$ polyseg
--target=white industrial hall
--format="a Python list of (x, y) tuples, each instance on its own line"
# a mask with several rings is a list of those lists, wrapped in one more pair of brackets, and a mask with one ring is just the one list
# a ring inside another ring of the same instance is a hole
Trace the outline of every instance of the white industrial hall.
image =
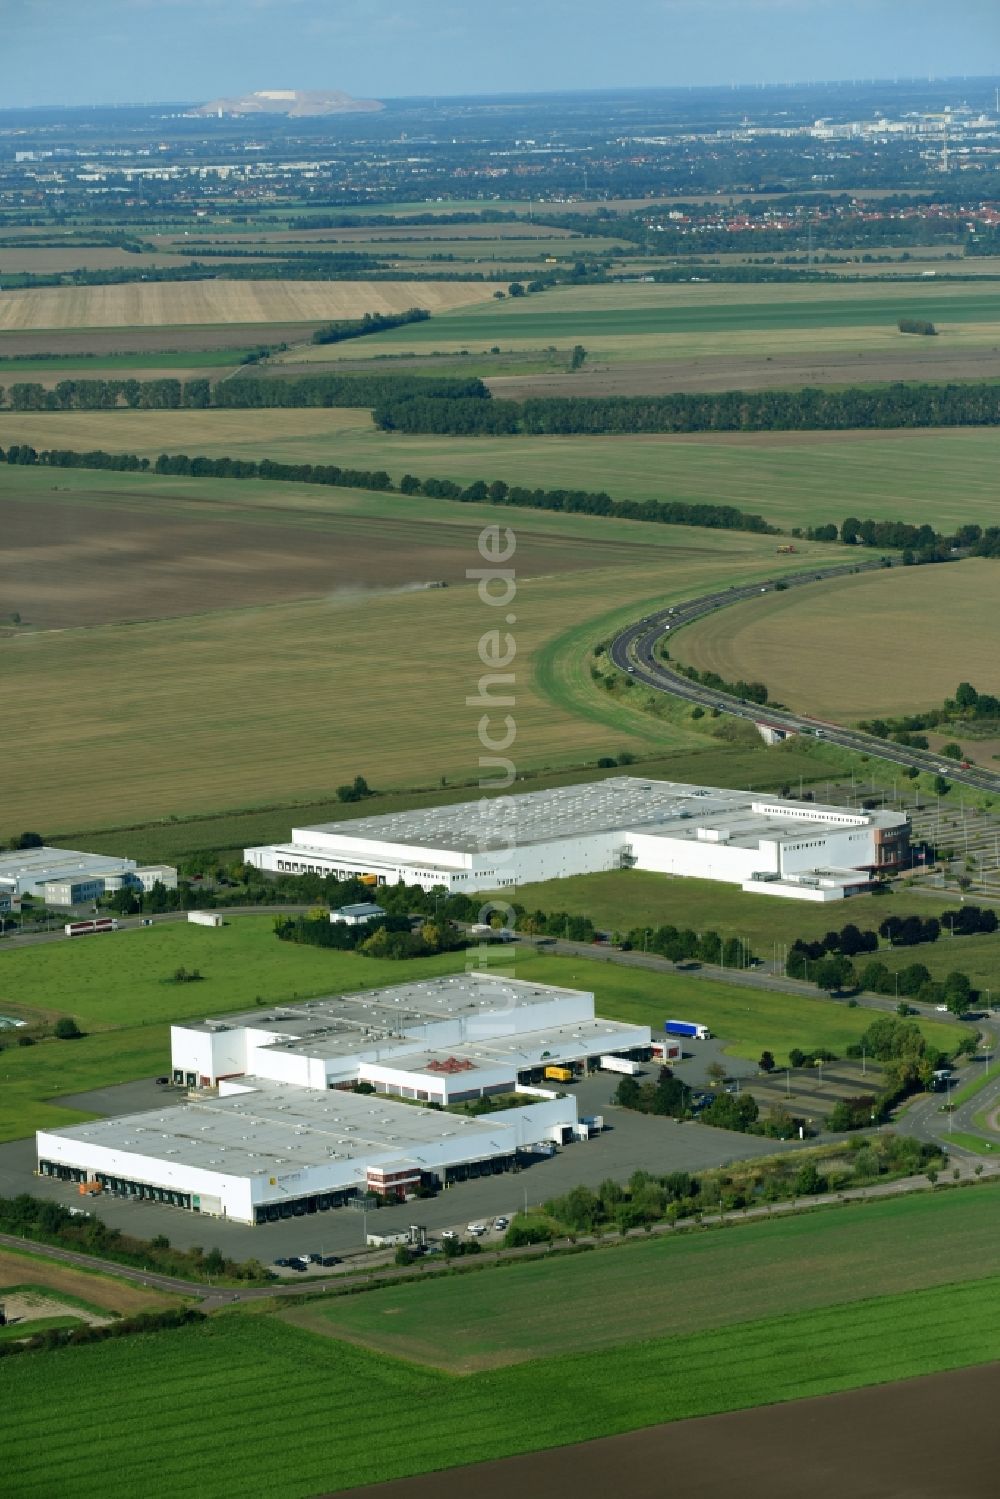
[(855, 810), (757, 793), (624, 776), (502, 798), (502, 817), (497, 802), (479, 801), (293, 829), (289, 843), (246, 848), (245, 861), (264, 872), (362, 877), (377, 885), (404, 883), (468, 894), (624, 867), (736, 884), (745, 890), (814, 901), (830, 901), (866, 888), (882, 873), (903, 867), (909, 853), (909, 825), (906, 815), (886, 810)]
[[(578, 1118), (576, 1103), (545, 1075), (571, 1076), (593, 1069), (609, 1056), (650, 1056), (651, 1028), (596, 1018), (593, 993), (475, 972), (312, 1001), (294, 1007), (262, 1009), (171, 1027), (173, 1081), (188, 1090), (187, 1102), (134, 1115), (37, 1133), (39, 1174), (252, 1224), (324, 1210), (370, 1194), (397, 1201), (423, 1188), (512, 1169), (520, 1153), (589, 1136), (590, 1126)], [(494, 1101), (478, 1115), (455, 1111), (457, 1105)]]

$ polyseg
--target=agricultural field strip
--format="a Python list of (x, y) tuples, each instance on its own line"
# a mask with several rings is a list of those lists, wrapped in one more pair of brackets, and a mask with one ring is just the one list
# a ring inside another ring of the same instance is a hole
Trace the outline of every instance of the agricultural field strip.
[[(653, 1239), (558, 1260), (517, 1263), (480, 1274), (385, 1287), (366, 1295), (317, 1299), (284, 1314), (287, 1320), (398, 1357), (459, 1372), (544, 1357), (556, 1346), (564, 1353), (611, 1348), (668, 1327), (673, 1337), (890, 1294), (991, 1277), (998, 1186), (955, 1194), (922, 1194), (872, 1202), (840, 1211), (738, 1225), (731, 1231)], [(943, 1258), (936, 1251), (945, 1233), (954, 1252)], [(752, 1181), (756, 1167), (751, 1162), (734, 1173)], [(908, 1249), (901, 1263), (896, 1250), (904, 1238)]]
[(60, 330), (94, 328), (232, 323), (266, 323), (361, 317), (364, 312), (396, 312), (419, 304), (431, 312), (492, 298), (493, 287), (484, 282), (299, 281), (210, 281), (133, 283), (127, 285), (43, 288), (0, 292), (0, 331)]
[[(0, 410), (0, 446), (27, 441), (37, 448), (69, 447), (127, 451), (153, 457), (163, 451), (297, 462), (333, 462), (345, 467), (386, 468), (397, 483), (405, 472), (469, 482), (497, 478), (531, 487), (604, 488), (616, 499), (672, 499), (705, 504), (724, 500), (781, 526), (838, 523), (848, 514), (930, 523), (939, 528), (971, 522), (996, 524), (995, 475), (1000, 459), (1000, 430), (953, 429), (876, 432), (728, 434), (688, 436), (616, 436), (416, 437), (378, 432), (366, 411), (329, 408), (308, 410), (16, 413)], [(525, 524), (525, 512), (517, 511), (517, 525)], [(59, 484), (80, 482), (60, 475)], [(428, 506), (424, 499), (406, 505)]]
[[(606, 1351), (597, 1383), (590, 1355), (567, 1355), (458, 1379), (366, 1353), (267, 1319), (236, 1314), (196, 1328), (24, 1360), (7, 1396), (8, 1420), (19, 1433), (19, 1467), (10, 1499), (47, 1499), (54, 1491), (85, 1499), (107, 1492), (107, 1447), (122, 1430), (142, 1433), (116, 1467), (116, 1483), (130, 1495), (153, 1492), (167, 1469), (175, 1486), (196, 1486), (203, 1499), (229, 1499), (233, 1477), (217, 1454), (240, 1443), (248, 1430), (281, 1429), (281, 1443), (263, 1443), (254, 1456), (254, 1488), (268, 1499), (300, 1499), (378, 1480), (581, 1440), (696, 1414), (757, 1405), (988, 1361), (997, 1355), (991, 1310), (997, 1303), (998, 1283), (976, 1281), (676, 1338), (664, 1338)], [(372, 1444), (374, 1425), (394, 1431), (393, 1444)], [(53, 1418), (72, 1401), (77, 1420), (70, 1426)]]

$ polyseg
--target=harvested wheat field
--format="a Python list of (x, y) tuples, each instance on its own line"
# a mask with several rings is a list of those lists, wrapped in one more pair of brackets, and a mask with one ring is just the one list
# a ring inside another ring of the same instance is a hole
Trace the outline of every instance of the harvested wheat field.
[(206, 281), (147, 283), (127, 285), (46, 288), (0, 292), (0, 331), (117, 327), (125, 328), (199, 324), (302, 322), (342, 318), (360, 318), (366, 312), (395, 313), (418, 305), (433, 313), (492, 299), (494, 286), (481, 282), (230, 281), (211, 279)]
[(1000, 619), (993, 605), (1000, 579), (996, 561), (973, 559), (935, 566), (899, 567), (778, 593), (723, 610), (680, 631), (672, 641), (671, 654), (684, 663), (715, 672), (730, 682), (742, 679), (766, 682), (772, 701), (838, 721), (891, 716), (941, 705), (965, 679), (982, 691), (1000, 695)]

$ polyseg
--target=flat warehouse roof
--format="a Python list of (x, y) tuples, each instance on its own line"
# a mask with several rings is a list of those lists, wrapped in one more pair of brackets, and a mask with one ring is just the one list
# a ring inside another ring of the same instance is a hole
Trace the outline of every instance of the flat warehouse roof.
[(296, 1006), (265, 1006), (178, 1027), (214, 1033), (227, 1029), (245, 1028), (272, 1031), (292, 1043), (322, 1036), (325, 1045), (335, 1046), (338, 1033), (351, 1037), (355, 1047), (359, 1030), (398, 1036), (405, 1028), (450, 1018), (471, 1018), (485, 1012), (526, 1010), (555, 1000), (578, 996), (585, 991), (471, 972), (313, 1000)]
[(29, 876), (37, 880), (45, 878), (56, 880), (89, 875), (97, 876), (106, 873), (134, 867), (134, 860), (79, 851), (44, 846), (31, 849), (13, 851), (0, 856), (0, 878), (8, 878)]
[(357, 1160), (362, 1175), (366, 1158), (387, 1151), (420, 1164), (421, 1150), (451, 1139), (468, 1141), (473, 1155), (506, 1149), (505, 1129), (485, 1118), (474, 1118), (393, 1102), (377, 1095), (362, 1095), (339, 1091), (315, 1092), (251, 1077), (240, 1081), (253, 1091), (216, 1098), (206, 1098), (169, 1108), (38, 1133), (40, 1154), (48, 1137), (77, 1142), (82, 1147), (99, 1147), (237, 1177), (285, 1176), (307, 1167)]
[[(712, 825), (757, 818), (763, 827), (794, 831), (800, 820), (819, 829), (824, 813), (841, 825), (847, 814), (857, 819), (857, 825), (893, 825), (906, 820), (900, 814), (846, 813), (844, 808), (690, 784), (623, 776), (596, 782), (497, 798), (495, 814), (490, 800), (378, 816), (295, 829), (290, 853), (307, 846), (329, 854), (335, 846), (347, 853), (361, 841), (488, 855), (490, 833), (511, 838), (519, 846), (609, 832), (651, 832), (683, 827), (689, 820)], [(755, 809), (762, 801), (776, 808), (774, 817)]]
[[(451, 1076), (467, 1076), (474, 1082), (476, 1069), (509, 1065), (512, 1070), (542, 1065), (545, 1057), (588, 1055), (649, 1045), (649, 1027), (625, 1025), (599, 1018), (537, 1031), (519, 1030), (508, 1038), (496, 1037), (470, 1044), (399, 1051), (380, 1059), (378, 1066), (408, 1073), (424, 1072), (430, 1077)], [(464, 1064), (452, 1070), (447, 1065), (450, 1060)]]

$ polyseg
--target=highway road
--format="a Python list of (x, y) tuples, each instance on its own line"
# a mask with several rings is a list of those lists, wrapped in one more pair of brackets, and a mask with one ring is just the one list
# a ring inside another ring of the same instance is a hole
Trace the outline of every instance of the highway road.
[(784, 576), (779, 580), (744, 585), (702, 595), (647, 616), (622, 630), (612, 642), (608, 655), (616, 667), (647, 686), (755, 723), (763, 723), (795, 733), (813, 735), (835, 745), (898, 765), (945, 776), (949, 781), (1000, 794), (1000, 775), (978, 767), (965, 768), (930, 752), (912, 749), (843, 726), (768, 705), (763, 706), (696, 683), (655, 656), (656, 645), (678, 629), (720, 609), (775, 591), (779, 581), (783, 590), (882, 568), (881, 560), (873, 560), (814, 569)]

